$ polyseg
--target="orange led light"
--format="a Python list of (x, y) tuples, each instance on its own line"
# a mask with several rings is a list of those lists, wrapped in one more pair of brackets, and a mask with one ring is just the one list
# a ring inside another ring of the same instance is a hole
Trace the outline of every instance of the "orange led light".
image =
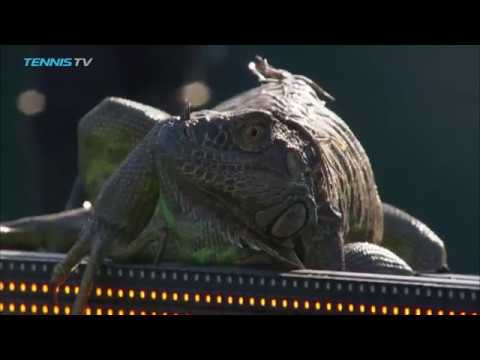
[(449, 310), (448, 315), (455, 315), (455, 312), (454, 311), (450, 311)]
[(119, 298), (123, 298), (124, 297), (124, 293), (123, 289), (118, 289), (117, 294), (117, 295)]
[(64, 310), (64, 314), (69, 315), (71, 312), (71, 308), (69, 306), (65, 306)]
[(66, 295), (70, 294), (70, 286), (66, 285), (64, 289), (65, 294), (68, 294)]
[(382, 306), (381, 309), (382, 314), (385, 315), (387, 314), (388, 310), (389, 309), (385, 306)]
[(145, 291), (143, 290), (141, 290), (139, 294), (141, 299), (144, 299), (146, 295), (145, 296)]
[(48, 314), (48, 307), (47, 305), (43, 305), (42, 308), (42, 313), (44, 314)]
[(432, 309), (427, 309), (426, 314), (427, 315), (432, 315), (433, 311), (432, 313)]
[(3, 291), (4, 289), (4, 284), (1, 280), (0, 282), (0, 291)]
[(348, 307), (348, 311), (350, 312), (354, 312), (354, 305), (353, 304), (349, 304)]
[(9, 311), (11, 312), (15, 312), (15, 304), (11, 303), (9, 306)]
[(9, 285), (9, 290), (13, 292), (14, 290), (15, 292), (15, 284), (14, 282), (10, 282)]
[(167, 292), (162, 292), (161, 296), (163, 301), (167, 300), (168, 296)]
[(124, 310), (120, 309), (119, 311), (118, 309), (118, 315), (125, 315)]
[(370, 308), (370, 312), (373, 314), (377, 313), (376, 312), (376, 306), (374, 305), (373, 304)]
[(4, 307), (3, 303), (0, 303), (0, 312), (3, 312), (4, 311)]
[(195, 294), (194, 296), (194, 300), (196, 303), (200, 302), (200, 295), (199, 294)]
[(223, 300), (221, 295), (217, 295), (216, 300), (217, 304), (222, 304)]
[(86, 308), (85, 312), (87, 316), (88, 315), (92, 315), (92, 313), (91, 308)]
[(108, 297), (112, 297), (113, 293), (112, 289), (110, 288), (108, 288), (107, 291), (107, 295)]
[(102, 289), (99, 287), (97, 287), (96, 290), (96, 296), (99, 297), (102, 295)]
[(107, 308), (107, 315), (113, 315), (113, 311), (110, 307), (108, 310)]
[(337, 310), (338, 312), (342, 312), (343, 310), (343, 305), (342, 303), (338, 303), (337, 306)]
[(421, 315), (421, 309), (420, 308), (416, 308), (415, 311), (415, 315)]
[(20, 311), (21, 313), (25, 313), (26, 311), (26, 306), (23, 304), (21, 304), (20, 307)]
[(271, 306), (275, 308), (277, 306), (277, 302), (276, 299), (271, 299)]
[(31, 292), (35, 293), (36, 291), (37, 293), (37, 286), (34, 282), (32, 285), (31, 283)]
[(331, 311), (332, 309), (332, 304), (331, 303), (327, 303), (326, 306), (327, 311)]
[(251, 297), (250, 296), (249, 301), (250, 306), (254, 306), (255, 304), (255, 298)]
[(150, 314), (154, 316), (158, 314), (154, 311)]
[(232, 296), (228, 296), (227, 298), (227, 302), (229, 305), (233, 304), (233, 297)]
[(37, 305), (33, 304), (31, 306), (31, 313), (36, 314), (38, 309), (37, 310)]
[(212, 302), (211, 301), (211, 296), (207, 294), (205, 297), (205, 301), (208, 303)]
[(129, 315), (135, 315), (135, 311), (134, 310), (130, 310), (129, 313)]
[(75, 286), (74, 289), (74, 294), (76, 294), (76, 296), (79, 292), (79, 286)]
[(238, 303), (239, 305), (243, 305), (244, 303), (244, 299), (241, 295), (238, 299)]
[(172, 295), (172, 297), (173, 301), (177, 301), (178, 299), (178, 293), (174, 292)]
[(282, 306), (283, 308), (287, 308), (288, 306), (288, 301), (285, 299), (283, 299), (282, 302)]
[(437, 315), (444, 315), (444, 311), (442, 310), (438, 310)]
[(152, 300), (156, 300), (157, 296), (157, 295), (156, 291), (151, 291), (151, 298)]
[(25, 292), (26, 290), (26, 285), (25, 283), (21, 283), (20, 286), (20, 290), (21, 292)]
[(399, 313), (399, 308), (395, 306), (393, 309), (393, 313), (394, 315), (398, 315)]
[(55, 305), (53, 308), (53, 311), (55, 315), (58, 315), (60, 311), (59, 306)]
[(365, 313), (365, 305), (361, 304), (359, 308), (359, 309), (361, 313)]
[(293, 306), (296, 310), (297, 308), (298, 310), (299, 304), (297, 300), (294, 300), (293, 302)]
[(260, 304), (262, 307), (265, 306), (266, 302), (267, 301), (263, 298), (260, 299)]
[(145, 316), (146, 314), (146, 312), (145, 311), (141, 311), (140, 314), (140, 315)]
[(190, 299), (189, 295), (188, 293), (184, 293), (183, 298), (184, 302), (188, 302)]
[(404, 307), (404, 315), (410, 315), (410, 310), (407, 306), (405, 309)]
[(131, 290), (131, 288), (128, 292), (129, 299), (130, 298), (134, 298), (135, 294), (134, 290)]
[(96, 315), (102, 315), (103, 313), (101, 308), (97, 308), (96, 313)]
[(42, 287), (42, 292), (44, 293), (48, 293), (49, 289), (48, 285), (47, 284), (43, 284)]
[(465, 316), (467, 314), (465, 312), (461, 312), (460, 314), (461, 316)]

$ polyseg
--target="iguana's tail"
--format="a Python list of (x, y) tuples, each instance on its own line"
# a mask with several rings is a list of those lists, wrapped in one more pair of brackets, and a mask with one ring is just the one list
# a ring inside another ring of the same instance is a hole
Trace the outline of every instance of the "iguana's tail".
[(90, 210), (83, 208), (79, 208), (58, 213), (38, 216), (27, 217), (11, 221), (0, 223), (0, 250), (5, 249), (15, 250), (36, 251), (67, 252), (77, 240), (82, 227), (85, 223)]
[(382, 245), (391, 250), (405, 261), (415, 270), (419, 272), (444, 272), (448, 271), (447, 258), (446, 250), (443, 241), (427, 226), (419, 220), (405, 212), (391, 205), (383, 203), (384, 217), (384, 236)]

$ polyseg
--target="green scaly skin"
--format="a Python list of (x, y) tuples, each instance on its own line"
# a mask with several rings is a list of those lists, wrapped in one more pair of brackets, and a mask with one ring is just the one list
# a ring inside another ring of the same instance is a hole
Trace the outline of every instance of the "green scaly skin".
[[(263, 265), (287, 270), (303, 268), (375, 272), (412, 275), (414, 271), (435, 271), (446, 267), (446, 253), (442, 241), (420, 221), (380, 200), (370, 162), (363, 148), (346, 124), (324, 105), (330, 96), (310, 79), (271, 67), (264, 59), (259, 58), (249, 66), (260, 82), (260, 86), (227, 101), (210, 110), (187, 112), (181, 117), (173, 117), (159, 110), (123, 99), (111, 98), (105, 100), (83, 118), (79, 125), (79, 175), (68, 207), (77, 207), (86, 199), (93, 203), (92, 209), (77, 209), (73, 221), (69, 221), (64, 213), (4, 223), (1, 248), (39, 248), (36, 234), (49, 243), (42, 248), (63, 250), (70, 248), (66, 258), (55, 269), (51, 282), (58, 284), (64, 281), (74, 266), (86, 255), (90, 257), (74, 307), (74, 313), (81, 313), (87, 301), (96, 269), (106, 256), (118, 261), (152, 263), (160, 261), (179, 261), (198, 264)], [(50, 236), (61, 219), (73, 236)], [(386, 246), (402, 255), (403, 259), (379, 245), (383, 242)], [(45, 227), (50, 230), (49, 236), (45, 236)]]

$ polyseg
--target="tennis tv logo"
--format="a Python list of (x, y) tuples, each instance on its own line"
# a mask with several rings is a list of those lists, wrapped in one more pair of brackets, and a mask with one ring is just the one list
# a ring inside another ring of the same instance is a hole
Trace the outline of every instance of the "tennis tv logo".
[(55, 67), (66, 68), (71, 67), (80, 68), (84, 68), (88, 67), (92, 64), (93, 58), (49, 58), (40, 57), (36, 58), (24, 58), (24, 63), (25, 67), (38, 67), (42, 68), (49, 67)]

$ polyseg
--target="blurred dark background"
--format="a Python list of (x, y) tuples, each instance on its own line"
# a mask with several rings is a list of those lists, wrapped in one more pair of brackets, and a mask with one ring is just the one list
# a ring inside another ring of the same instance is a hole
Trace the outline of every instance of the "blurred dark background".
[[(479, 273), (478, 195), (479, 91), (479, 46), (305, 46), (11, 46), (2, 48), (1, 67), (1, 220), (61, 211), (65, 205), (76, 173), (76, 126), (79, 119), (106, 96), (120, 96), (158, 107), (176, 115), (181, 111), (183, 98), (187, 97), (198, 107), (209, 107), (257, 84), (246, 68), (256, 54), (264, 56), (274, 65), (314, 79), (338, 99), (331, 106), (349, 125), (360, 139), (371, 159), (382, 198), (406, 210), (426, 222), (447, 244), (450, 265), (455, 272)], [(24, 66), (23, 57), (92, 57), (94, 62), (87, 68), (29, 68)]]

